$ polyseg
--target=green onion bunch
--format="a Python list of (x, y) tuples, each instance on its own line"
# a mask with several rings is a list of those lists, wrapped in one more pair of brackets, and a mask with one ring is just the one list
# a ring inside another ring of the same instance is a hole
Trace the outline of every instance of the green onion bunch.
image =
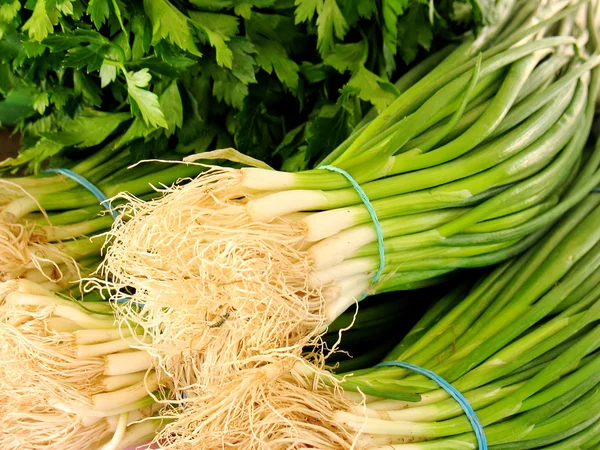
[(87, 449), (117, 450), (140, 442), (161, 428), (162, 421), (150, 418), (160, 409), (155, 396), (148, 393), (158, 390), (157, 374), (151, 370), (153, 360), (146, 352), (134, 350), (138, 335), (123, 323), (117, 323), (107, 302), (88, 299), (84, 302), (56, 294), (29, 280), (16, 280), (2, 283), (0, 302), (0, 374), (2, 425), (0, 444), (2, 448), (34, 448), (82, 450)]
[[(519, 257), (496, 267), (467, 293), (452, 291), (433, 306), (384, 360), (407, 362), (429, 369), (449, 382), (466, 397), (483, 425), (490, 449), (499, 450), (526, 449), (597, 449), (600, 421), (600, 233), (597, 225), (600, 218), (600, 194), (593, 193), (566, 215), (538, 244)], [(338, 420), (363, 433), (361, 439), (372, 448), (391, 449), (472, 449), (476, 443), (470, 424), (459, 404), (433, 381), (399, 367), (375, 367), (338, 375), (345, 378), (344, 387), (347, 391), (359, 390), (369, 396), (365, 406), (357, 405), (352, 412), (338, 412)]]
[[(320, 344), (329, 324), (368, 294), (419, 288), (446, 280), (458, 270), (499, 264), (546, 243), (549, 230), (584, 199), (600, 182), (600, 147), (588, 146), (600, 84), (596, 2), (522, 2), (506, 10), (501, 22), (428, 59), (398, 82), (404, 91), (383, 113), (368, 116), (348, 139), (312, 170), (292, 173), (259, 168), (212, 167), (185, 185), (162, 189), (162, 196), (148, 201), (130, 196), (109, 234), (111, 243), (99, 272), (98, 284), (109, 292), (117, 317), (142, 330), (149, 341), (138, 346), (156, 357), (155, 371), (168, 377), (173, 408), (167, 412), (172, 421), (156, 439), (167, 439), (166, 448), (177, 448), (178, 441), (209, 449), (228, 431), (243, 448), (261, 450), (265, 433), (286, 428), (286, 436), (298, 434), (297, 448), (309, 448), (328, 426), (337, 424), (342, 448), (353, 448), (347, 427), (358, 433), (363, 423), (356, 411), (331, 419), (332, 408), (322, 400), (329, 393), (315, 388), (310, 408), (302, 396), (302, 411), (321, 423), (310, 436), (279, 389), (290, 376), (305, 383), (305, 376), (322, 377), (323, 357), (303, 352)], [(369, 395), (383, 396), (379, 371), (359, 387)], [(419, 439), (452, 437), (453, 427), (434, 428)], [(527, 311), (517, 307), (500, 331)], [(417, 433), (391, 425), (382, 434)], [(379, 440), (375, 429), (365, 428), (379, 446), (390, 442)], [(409, 391), (402, 400), (418, 401), (420, 392)], [(467, 420), (461, 417), (461, 427), (457, 433), (469, 433)], [(236, 401), (226, 400), (228, 391), (236, 388)], [(393, 388), (399, 370), (389, 369)], [(276, 417), (269, 414), (280, 406), (286, 412)], [(356, 187), (340, 170), (345, 171), (361, 188)], [(352, 386), (353, 378), (343, 381), (343, 386)], [(508, 416), (494, 413), (496, 422)], [(495, 339), (483, 334), (482, 343)]]
[[(50, 171), (37, 175), (0, 178), (0, 280), (4, 281), (17, 278), (25, 278), (54, 290), (64, 290), (72, 282), (93, 272), (101, 259), (100, 253), (105, 241), (103, 234), (112, 225), (113, 217), (108, 210), (118, 206), (119, 202), (103, 203), (87, 189), (74, 180), (60, 173)], [(103, 147), (86, 158), (78, 161), (67, 161), (65, 168), (86, 179), (108, 197), (124, 192), (149, 198), (156, 194), (154, 189), (162, 183), (170, 184), (199, 173), (202, 169), (198, 165), (149, 163), (128, 167), (134, 156), (129, 147), (120, 145), (123, 135), (117, 135), (116, 139), (107, 139)], [(165, 159), (175, 162), (182, 156), (173, 153), (165, 155)]]
[[(369, 199), (381, 225), (379, 236), (368, 208), (345, 176), (322, 168), (290, 174), (251, 168), (241, 170), (240, 185), (257, 195), (248, 197), (246, 208), (252, 220), (268, 223), (281, 216), (295, 222), (312, 265), (314, 285), (336, 285), (341, 293), (328, 301), (328, 314), (332, 320), (365, 293), (411, 289), (446, 279), (451, 271), (494, 264), (516, 255), (536, 242), (545, 228), (586, 195), (600, 180), (596, 162), (585, 149), (592, 123), (599, 84), (599, 56), (596, 52), (596, 37), (593, 22), (587, 23), (593, 38), (586, 47), (587, 30), (580, 28), (574, 16), (580, 7), (560, 2), (540, 6), (531, 19), (518, 12), (488, 45), (479, 46), (480, 40), (464, 42), (407, 89), (387, 110), (362, 127), (321, 163), (346, 170), (359, 185)], [(378, 283), (370, 285), (381, 264), (382, 246), (384, 251), (384, 268)]]

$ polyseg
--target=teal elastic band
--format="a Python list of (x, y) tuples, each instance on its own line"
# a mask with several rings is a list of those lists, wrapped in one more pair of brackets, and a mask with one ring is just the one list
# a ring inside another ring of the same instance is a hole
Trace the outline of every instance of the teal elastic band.
[[(104, 193), (88, 180), (84, 177), (68, 169), (60, 168), (51, 168), (44, 171), (47, 172), (53, 172), (61, 174), (75, 181), (94, 195), (103, 206), (107, 206), (109, 212), (114, 219), (118, 218), (118, 213), (112, 209), (109, 198), (104, 195)], [(131, 302), (131, 299), (126, 298), (117, 300), (117, 303)], [(140, 307), (144, 307), (138, 303), (136, 303)]]
[(380, 261), (378, 269), (372, 280), (372, 283), (376, 283), (380, 277), (385, 266), (385, 249), (384, 244), (383, 231), (375, 210), (368, 197), (362, 188), (348, 172), (335, 166), (325, 165), (318, 168), (338, 173), (344, 176), (351, 184), (358, 194), (361, 200), (364, 204), (369, 213), (374, 226), (377, 237), (379, 257)]
[(488, 450), (487, 440), (484, 429), (476, 413), (466, 398), (460, 392), (444, 379), (435, 373), (423, 368), (409, 363), (396, 361), (384, 361), (374, 367), (398, 367), (405, 368), (425, 376), (436, 382), (451, 396), (458, 402), (466, 415), (474, 431), (479, 449), (484, 450)]
[[(58, 173), (67, 177), (75, 181), (94, 195), (103, 206), (107, 206), (109, 212), (114, 219), (116, 219), (118, 215), (116, 211), (112, 210), (109, 199), (104, 195), (104, 193), (88, 180), (82, 176), (68, 169), (60, 168), (51, 168), (44, 171), (47, 172), (53, 172)], [(108, 205), (103, 205), (106, 203)]]

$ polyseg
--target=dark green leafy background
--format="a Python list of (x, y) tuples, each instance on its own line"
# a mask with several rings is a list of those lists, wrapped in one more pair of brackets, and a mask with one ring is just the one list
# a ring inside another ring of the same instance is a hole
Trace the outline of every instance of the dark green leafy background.
[(0, 0), (0, 124), (16, 127), (23, 135), (23, 150), (17, 159), (5, 161), (1, 167), (12, 171), (24, 167), (37, 171), (48, 158), (65, 153), (77, 157), (73, 149), (93, 148), (118, 135), (115, 145), (132, 147), (137, 158), (174, 150), (184, 154), (224, 146), (234, 146), (240, 151), (291, 170), (302, 169), (344, 140), (368, 108), (384, 109), (399, 93), (392, 82), (421, 54), (485, 22), (490, 6), (472, 0), (167, 0)]

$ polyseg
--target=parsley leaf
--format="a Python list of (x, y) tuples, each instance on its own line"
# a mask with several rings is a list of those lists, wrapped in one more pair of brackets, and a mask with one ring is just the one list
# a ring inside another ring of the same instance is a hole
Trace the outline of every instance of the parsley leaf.
[(174, 80), (160, 96), (159, 99), (160, 106), (164, 114), (167, 125), (165, 132), (167, 136), (171, 136), (176, 130), (176, 128), (181, 128), (183, 123), (183, 108), (181, 96), (176, 82)]
[(232, 106), (237, 109), (241, 109), (244, 105), (244, 100), (247, 96), (249, 91), (248, 85), (239, 80), (231, 71), (217, 66), (216, 64), (210, 63), (209, 66), (209, 72), (214, 81), (213, 86), (212, 93), (219, 101), (223, 101), (227, 104)]
[(100, 144), (108, 138), (117, 128), (121, 124), (132, 117), (127, 113), (110, 113), (87, 110), (77, 116), (73, 119), (69, 119), (64, 122), (62, 127), (62, 131), (53, 133), (41, 133), (42, 137), (65, 146), (86, 147), (92, 147)]
[(100, 72), (101, 86), (103, 88), (109, 85), (110, 83), (115, 81), (117, 76), (117, 68), (115, 65), (105, 62), (103, 62), (100, 68)]
[(295, 23), (297, 24), (309, 21), (313, 18), (316, 13), (318, 8), (322, 5), (322, 0), (295, 0)]
[(5, 22), (9, 22), (16, 18), (21, 8), (21, 4), (20, 4), (19, 0), (14, 0), (13, 2), (9, 1), (0, 5), (0, 20)]
[(33, 99), (33, 108), (40, 114), (44, 114), (44, 112), (49, 104), (49, 96), (47, 92), (41, 92), (36, 95)]
[(252, 43), (245, 39), (238, 37), (236, 37), (231, 39), (229, 46), (232, 51), (233, 58), (231, 70), (233, 75), (240, 81), (245, 84), (256, 83), (255, 68), (256, 62), (252, 55), (256, 53), (256, 49)]
[(358, 89), (358, 96), (363, 100), (371, 103), (380, 111), (384, 110), (387, 106), (395, 100), (398, 95), (398, 92), (394, 85), (388, 82), (367, 69), (362, 65), (352, 76), (348, 83), (349, 87)]
[(90, 0), (86, 12), (90, 17), (92, 21), (98, 30), (106, 22), (110, 14), (109, 0)]
[(187, 16), (180, 11), (167, 0), (143, 0), (144, 8), (149, 17), (153, 27), (152, 33), (153, 37), (152, 44), (157, 44), (161, 39), (165, 39), (183, 49), (197, 56), (202, 56), (193, 38), (192, 31), (189, 25)]
[(190, 12), (190, 17), (193, 23), (199, 27), (206, 35), (210, 43), (216, 50), (216, 58), (217, 64), (228, 68), (232, 68), (233, 60), (233, 54), (231, 49), (227, 46), (226, 42), (228, 41), (238, 33), (238, 18), (223, 14), (194, 12)]
[(397, 24), (397, 39), (404, 44), (399, 47), (401, 56), (405, 63), (409, 63), (414, 60), (420, 47), (429, 50), (433, 39), (433, 34), (432, 25), (429, 21), (428, 17), (428, 13), (426, 5), (416, 4), (409, 9), (408, 13), (399, 18)]
[(337, 4), (336, 0), (323, 0), (317, 20), (318, 40), (318, 48), (321, 53), (328, 51), (334, 45), (334, 35), (339, 39), (343, 39), (348, 29), (348, 25), (342, 13)]
[(394, 71), (396, 66), (394, 57), (397, 53), (398, 41), (398, 32), (397, 27), (398, 17), (402, 15), (405, 9), (408, 8), (409, 0), (382, 0), (382, 5), (383, 27), (382, 33), (383, 37), (383, 49), (387, 73), (390, 74)]
[(53, 32), (54, 26), (58, 21), (55, 13), (52, 18), (47, 9), (46, 4), (46, 0), (37, 0), (32, 14), (28, 21), (23, 25), (22, 30), (27, 31), (30, 38), (36, 41), (43, 41), (49, 34)]
[(106, 45), (90, 44), (89, 46), (81, 47), (77, 47), (69, 50), (67, 55), (64, 60), (65, 67), (72, 67), (78, 69), (87, 68), (88, 73), (94, 71), (99, 71), (104, 63), (104, 59), (110, 47)]
[(333, 67), (338, 71), (342, 73), (348, 70), (354, 71), (359, 69), (360, 66), (366, 62), (368, 49), (367, 43), (364, 41), (359, 41), (361, 42), (346, 44), (337, 44), (327, 53), (323, 55), (323, 63)]
[(143, 88), (147, 87), (152, 77), (147, 68), (134, 72), (125, 72), (126, 82), (131, 106), (134, 114), (139, 113), (145, 124), (154, 127), (159, 127), (168, 128), (168, 124), (160, 107), (159, 99), (157, 95)]
[(0, 169), (7, 169), (9, 170), (29, 163), (33, 163), (33, 168), (36, 173), (40, 171), (42, 162), (58, 154), (65, 147), (61, 144), (45, 139), (40, 139), (33, 145), (21, 150), (16, 158), (12, 159), (10, 158), (5, 160), (0, 163)]
[(299, 66), (290, 58), (282, 45), (274, 41), (257, 37), (253, 39), (253, 43), (257, 51), (255, 58), (258, 65), (265, 71), (270, 74), (274, 71), (280, 81), (285, 85), (291, 89), (296, 89), (299, 81)]

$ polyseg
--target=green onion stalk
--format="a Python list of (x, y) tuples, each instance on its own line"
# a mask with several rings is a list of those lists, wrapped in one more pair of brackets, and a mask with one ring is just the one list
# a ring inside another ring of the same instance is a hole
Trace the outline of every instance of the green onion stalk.
[[(392, 350), (403, 336), (408, 333), (429, 307), (450, 290), (455, 301), (467, 292), (479, 275), (478, 272), (462, 272), (459, 283), (445, 283), (427, 288), (407, 291), (386, 293), (370, 297), (360, 303), (360, 308), (351, 307), (341, 315), (327, 328), (327, 332), (322, 336), (325, 351), (327, 355), (326, 364), (329, 369), (337, 373), (344, 373), (373, 366)], [(373, 342), (377, 342), (377, 346), (373, 347)]]
[[(148, 394), (158, 390), (158, 379), (152, 368), (151, 356), (133, 347), (138, 337), (123, 323), (117, 323), (107, 302), (81, 302), (65, 296), (60, 296), (29, 280), (22, 279), (5, 282), (0, 286), (0, 361), (0, 373), (2, 430), (0, 434), (0, 446), (6, 449), (21, 448), (117, 450), (127, 447), (134, 436), (140, 442), (160, 429), (162, 422), (151, 417), (160, 409), (155, 396)], [(147, 419), (143, 426), (137, 422)]]
[[(538, 244), (563, 215), (585, 199), (600, 182), (600, 148), (587, 148), (600, 82), (600, 61), (593, 10), (586, 2), (522, 2), (507, 11), (498, 25), (485, 29), (477, 39), (468, 37), (435, 65), (419, 66), (398, 83), (405, 89), (389, 107), (358, 126), (354, 133), (320, 164), (342, 168), (361, 186), (379, 220), (385, 256), (381, 272), (381, 249), (370, 211), (345, 175), (321, 168), (293, 174), (258, 168), (213, 167), (185, 185), (162, 189), (162, 197), (148, 201), (129, 197), (109, 234), (111, 241), (96, 284), (109, 292), (117, 316), (142, 329), (152, 342), (137, 345), (155, 355), (157, 372), (169, 378), (168, 389), (174, 399), (170, 422), (161, 433), (167, 448), (178, 448), (177, 438), (200, 449), (224, 440), (223, 431), (261, 425), (260, 431), (240, 433), (244, 449), (261, 449), (274, 423), (256, 420), (245, 408), (257, 398), (276, 399), (273, 372), (302, 380), (305, 370), (291, 363), (310, 364), (317, 374), (325, 365), (318, 351), (307, 356), (302, 351), (322, 345), (322, 334), (339, 315), (366, 295), (424, 287), (445, 280), (458, 270), (500, 264)], [(331, 424), (331, 411), (314, 391), (317, 412), (309, 414)], [(278, 420), (304, 436), (300, 424), (281, 413)], [(244, 392), (233, 402), (223, 397), (234, 385)], [(344, 440), (335, 448), (351, 448), (349, 434), (339, 431)], [(227, 418), (243, 413), (253, 420), (228, 422)], [(310, 439), (296, 441), (298, 448), (314, 445)], [(205, 420), (205, 410), (218, 414), (219, 419)], [(264, 411), (280, 411), (275, 403)]]
[[(560, 449), (586, 448), (585, 443), (597, 438), (600, 422), (600, 257), (600, 194), (589, 195), (546, 234), (543, 240), (519, 257), (498, 266), (457, 301), (452, 292), (431, 309), (383, 360), (387, 362), (402, 361), (429, 369), (449, 382), (466, 397), (483, 425), (490, 448), (499, 450), (545, 448)], [(360, 439), (368, 448), (395, 449), (473, 449), (477, 444), (470, 424), (459, 404), (434, 382), (403, 368), (378, 366), (338, 375), (350, 397), (359, 398), (358, 391), (368, 396), (366, 404), (358, 404), (350, 411), (339, 411), (336, 417), (342, 423), (362, 433)]]
[[(119, 201), (112, 204), (101, 204), (95, 196), (75, 181), (61, 174), (50, 172), (41, 175), (0, 178), (0, 197), (7, 199), (0, 208), (0, 281), (23, 278), (39, 283), (52, 290), (64, 290), (74, 281), (91, 273), (96, 268), (105, 239), (102, 233), (109, 229), (113, 219), (106, 209), (118, 207)], [(128, 147), (122, 148), (119, 144), (120, 135), (109, 142), (100, 150), (83, 160), (70, 164), (69, 170), (85, 178), (109, 198), (119, 193), (124, 192), (149, 198), (156, 195), (154, 187), (162, 183), (169, 184), (197, 174), (203, 169), (197, 165), (185, 164), (172, 164), (146, 163), (128, 169), (132, 156)], [(175, 154), (168, 154), (164, 159), (176, 161), (179, 157)]]

